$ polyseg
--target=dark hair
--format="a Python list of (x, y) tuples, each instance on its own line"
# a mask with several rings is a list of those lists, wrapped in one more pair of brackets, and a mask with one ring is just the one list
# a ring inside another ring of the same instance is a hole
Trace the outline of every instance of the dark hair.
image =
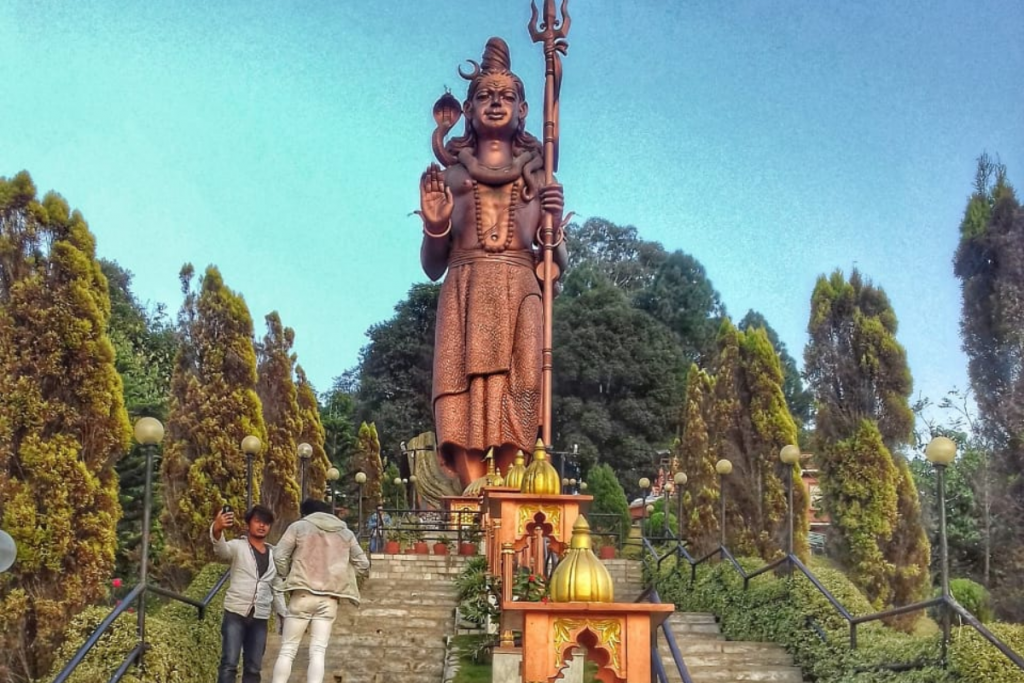
[(275, 518), (273, 512), (267, 507), (257, 504), (252, 507), (246, 514), (244, 518), (247, 525), (251, 522), (253, 518), (257, 518), (267, 524), (272, 525)]
[(331, 507), (329, 503), (313, 498), (306, 498), (300, 505), (300, 515), (304, 517), (317, 512), (327, 513), (331, 513)]

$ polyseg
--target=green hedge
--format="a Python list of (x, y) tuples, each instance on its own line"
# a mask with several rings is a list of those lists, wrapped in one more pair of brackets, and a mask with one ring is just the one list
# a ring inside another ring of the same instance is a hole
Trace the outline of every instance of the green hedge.
[[(220, 626), (223, 610), (223, 590), (210, 603), (203, 621), (198, 620), (196, 608), (176, 601), (158, 604), (150, 596), (146, 622), (147, 641), (152, 645), (145, 655), (145, 672), (133, 666), (121, 680), (130, 683), (192, 683), (216, 680), (221, 647)], [(108, 680), (137, 642), (137, 614), (125, 612), (91, 650), (69, 679), (69, 683), (94, 683)], [(110, 607), (91, 607), (74, 618), (65, 632), (65, 640), (57, 655), (52, 678), (71, 658), (110, 611)], [(198, 574), (184, 594), (201, 601), (227, 568), (224, 564), (209, 564)]]
[[(858, 650), (849, 649), (849, 625), (802, 574), (790, 580), (769, 575), (754, 578), (745, 592), (742, 579), (731, 565), (721, 563), (699, 568), (696, 581), (690, 585), (688, 572), (659, 579), (659, 591), (664, 602), (674, 602), (681, 611), (712, 612), (719, 617), (723, 633), (731, 640), (773, 641), (786, 647), (808, 680), (830, 683), (872, 683), (890, 681), (905, 683), (989, 683), (1024, 682), (1024, 674), (992, 646), (988, 645), (970, 627), (954, 628), (950, 650), (950, 666), (947, 671), (938, 666), (941, 650), (940, 635), (933, 627), (928, 634), (910, 635), (873, 621), (858, 627)], [(822, 584), (854, 616), (872, 613), (871, 605), (843, 573), (817, 561), (810, 568)], [(1024, 625), (993, 625), (993, 631), (1018, 652), (1024, 653)], [(898, 673), (878, 668), (885, 664), (908, 664), (923, 661), (931, 665)], [(738, 560), (748, 573), (764, 564), (761, 559)]]

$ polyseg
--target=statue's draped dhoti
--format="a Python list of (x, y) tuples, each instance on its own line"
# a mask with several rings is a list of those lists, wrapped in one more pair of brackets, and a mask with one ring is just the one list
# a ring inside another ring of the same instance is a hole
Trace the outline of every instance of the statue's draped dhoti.
[(454, 250), (451, 255), (437, 310), (432, 395), (437, 441), (443, 452), (453, 446), (469, 451), (483, 452), (492, 447), (511, 446), (529, 452), (537, 437), (541, 391), (543, 313), (540, 287), (534, 271), (534, 254), (529, 251), (490, 253), (480, 250)]

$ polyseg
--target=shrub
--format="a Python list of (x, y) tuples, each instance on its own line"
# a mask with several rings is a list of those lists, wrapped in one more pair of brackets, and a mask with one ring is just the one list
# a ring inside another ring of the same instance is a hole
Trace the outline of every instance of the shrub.
[(964, 578), (957, 578), (950, 581), (950, 591), (955, 600), (983, 623), (989, 622), (994, 618), (990, 595), (986, 588), (977, 582)]
[[(971, 627), (954, 628), (950, 653), (951, 667), (960, 674), (960, 683), (1019, 683), (1024, 680), (1024, 673), (1004, 655), (996, 649)], [(989, 625), (990, 630), (1001, 640), (1017, 653), (1024, 654), (1024, 625), (996, 623)]]
[[(151, 597), (146, 623), (147, 641), (151, 646), (145, 655), (145, 673), (133, 666), (121, 680), (127, 683), (190, 683), (203, 680), (216, 680), (221, 648), (220, 626), (223, 610), (223, 591), (210, 603), (203, 620), (198, 620), (196, 608), (176, 601), (161, 605), (153, 604)], [(124, 613), (91, 650), (69, 679), (69, 683), (91, 683), (108, 680), (137, 642), (135, 613)], [(96, 606), (87, 609), (72, 620), (65, 632), (64, 643), (56, 655), (55, 675), (83, 644), (109, 612), (109, 608)], [(192, 598), (202, 599), (225, 571), (225, 565), (209, 564), (199, 573), (184, 594)]]

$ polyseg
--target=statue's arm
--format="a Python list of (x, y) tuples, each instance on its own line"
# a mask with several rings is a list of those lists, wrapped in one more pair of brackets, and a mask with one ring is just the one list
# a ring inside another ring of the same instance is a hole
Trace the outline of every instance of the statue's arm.
[[(556, 180), (552, 183), (540, 188), (540, 197), (542, 210), (552, 214), (552, 222), (556, 229), (562, 224), (564, 208), (564, 193), (563, 186)], [(568, 263), (568, 255), (565, 240), (561, 239), (553, 254), (554, 261), (558, 266), (560, 271), (564, 273)]]

